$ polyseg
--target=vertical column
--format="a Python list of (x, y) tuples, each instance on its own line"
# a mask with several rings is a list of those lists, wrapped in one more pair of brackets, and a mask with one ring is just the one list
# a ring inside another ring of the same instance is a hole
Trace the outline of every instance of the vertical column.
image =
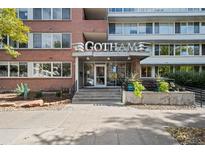
[(75, 81), (77, 85), (76, 86), (77, 89), (75, 90), (78, 91), (79, 89), (79, 58), (77, 57), (75, 57)]

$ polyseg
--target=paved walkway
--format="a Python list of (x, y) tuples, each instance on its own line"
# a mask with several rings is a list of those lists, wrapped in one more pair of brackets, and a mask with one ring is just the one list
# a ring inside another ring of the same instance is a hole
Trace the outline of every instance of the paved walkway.
[(190, 126), (205, 127), (205, 110), (175, 110), (169, 111), (147, 110), (141, 110), (131, 107), (114, 106), (88, 105), (73, 104), (68, 106), (61, 111), (26, 111), (4, 112), (0, 112), (0, 144), (179, 144), (165, 131), (165, 127), (170, 126)]

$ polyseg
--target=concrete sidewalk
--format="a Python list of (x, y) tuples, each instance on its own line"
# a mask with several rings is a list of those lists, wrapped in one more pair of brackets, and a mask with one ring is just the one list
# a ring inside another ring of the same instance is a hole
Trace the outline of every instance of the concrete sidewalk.
[(169, 110), (160, 111), (158, 110), (140, 110), (132, 107), (120, 106), (111, 106), (91, 105), (69, 104), (67, 107), (60, 111), (24, 111), (4, 112), (0, 112), (0, 144), (179, 144), (165, 131), (165, 127), (170, 126), (190, 126), (205, 127), (205, 110)]

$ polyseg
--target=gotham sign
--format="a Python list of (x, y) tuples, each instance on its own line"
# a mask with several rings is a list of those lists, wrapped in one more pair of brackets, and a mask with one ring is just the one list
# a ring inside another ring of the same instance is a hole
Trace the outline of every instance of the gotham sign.
[(131, 42), (133, 43), (128, 42), (124, 42), (120, 43), (116, 42), (112, 43), (108, 42), (104, 43), (98, 43), (100, 42), (95, 43), (91, 41), (89, 41), (84, 44), (85, 43), (74, 43), (73, 45), (73, 49), (74, 47), (75, 51), (82, 51), (80, 52), (89, 51), (98, 51), (105, 52), (110, 51), (108, 52), (129, 51), (139, 51), (137, 52), (144, 51), (147, 47), (143, 44), (147, 44), (149, 43), (139, 42)]

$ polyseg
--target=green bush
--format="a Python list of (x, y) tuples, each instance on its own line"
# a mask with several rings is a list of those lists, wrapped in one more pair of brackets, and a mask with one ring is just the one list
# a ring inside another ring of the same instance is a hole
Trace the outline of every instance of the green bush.
[(198, 73), (188, 72), (176, 72), (174, 73), (168, 73), (167, 76), (168, 78), (176, 80), (175, 81), (175, 83), (179, 84), (180, 85), (185, 86), (200, 87), (205, 86), (205, 72)]
[(169, 92), (169, 83), (164, 81), (160, 81), (159, 84), (159, 91), (162, 92)]
[(43, 95), (42, 91), (38, 91), (38, 93), (37, 91), (35, 97), (37, 98), (41, 98)]
[(62, 97), (62, 91), (57, 91), (56, 94), (57, 97)]
[(135, 82), (133, 82), (134, 88), (134, 92), (135, 96), (142, 97), (142, 91), (146, 89), (145, 88), (142, 84), (137, 81)]

